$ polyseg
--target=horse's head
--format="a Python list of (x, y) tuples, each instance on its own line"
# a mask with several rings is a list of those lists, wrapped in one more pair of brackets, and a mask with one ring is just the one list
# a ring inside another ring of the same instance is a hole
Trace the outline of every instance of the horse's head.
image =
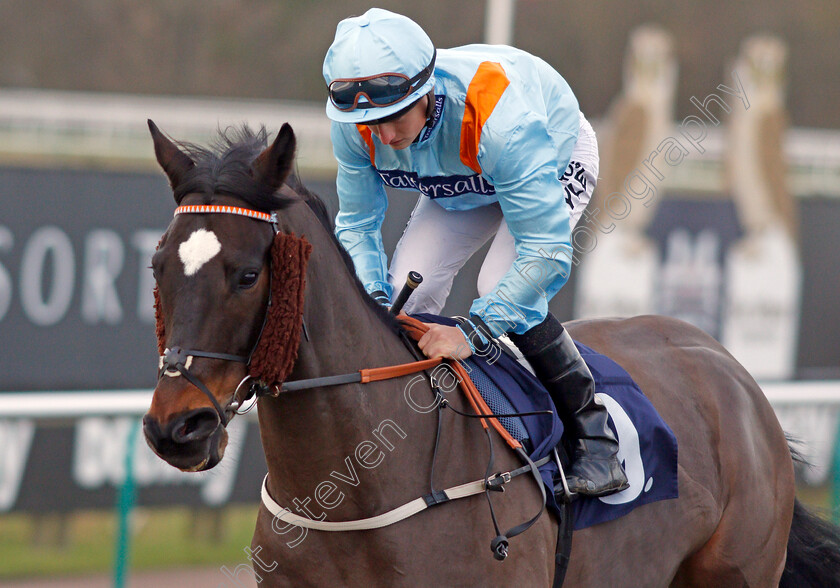
[(153, 451), (168, 463), (185, 471), (209, 470), (221, 460), (227, 443), (226, 425), (250, 388), (247, 376), (270, 383), (281, 381), (290, 365), (272, 371), (264, 369), (268, 355), (285, 352), (293, 364), (297, 348), (302, 308), (303, 270), (310, 247), (304, 240), (279, 232), (271, 212), (290, 203), (276, 192), (288, 175), (294, 159), (295, 139), (290, 126), (284, 125), (272, 145), (266, 148), (265, 131), (254, 134), (246, 128), (235, 139), (223, 134), (218, 150), (175, 145), (149, 121), (157, 159), (170, 181), (178, 208), (153, 257), (152, 266), (156, 282), (156, 315), (160, 370), (150, 409), (143, 419), (144, 436)]

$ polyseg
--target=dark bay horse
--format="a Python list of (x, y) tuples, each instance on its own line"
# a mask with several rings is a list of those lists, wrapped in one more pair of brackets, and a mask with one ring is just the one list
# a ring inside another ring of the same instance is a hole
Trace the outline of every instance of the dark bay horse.
[[(225, 427), (256, 363), (279, 362), (269, 377), (273, 384), (413, 362), (414, 358), (399, 337), (397, 322), (365, 294), (343, 249), (333, 235), (323, 203), (288, 176), (294, 161), (295, 137), (287, 124), (268, 147), (265, 132), (227, 131), (213, 150), (173, 143), (150, 122), (157, 158), (171, 183), (180, 212), (165, 232), (152, 264), (158, 288), (158, 331), (162, 370), (143, 428), (148, 444), (163, 460), (187, 472), (212, 468), (223, 458), (227, 437)], [(753, 379), (718, 342), (689, 324), (668, 318), (648, 316), (622, 320), (575, 321), (566, 325), (574, 338), (614, 359), (630, 373), (675, 433), (679, 443), (679, 498), (641, 506), (623, 518), (575, 532), (566, 586), (775, 586), (811, 573), (822, 587), (837, 573), (837, 540), (795, 501), (794, 470), (789, 446), (771, 407)], [(259, 398), (259, 419), (268, 472), (266, 490), (276, 502), (307, 518), (346, 521), (374, 517), (430, 492), (430, 479), (435, 490), (484, 478), (489, 450), (485, 433), (476, 421), (431, 408), (434, 397), (428, 381), (410, 375), (366, 384), (349, 383)], [(484, 498), (475, 496), (442, 504), (397, 523), (372, 530), (340, 532), (308, 530), (275, 519), (263, 504), (260, 509), (251, 548), (254, 576), (269, 586), (460, 586), (487, 585), (551, 586), (558, 524), (546, 514), (519, 539), (504, 562), (495, 563), (487, 544), (495, 534)], [(533, 481), (522, 475), (493, 497), (496, 517), (507, 526), (529, 519), (539, 508), (541, 496)], [(496, 469), (506, 472), (522, 464), (495, 436)], [(454, 393), (447, 399), (462, 412), (471, 408)], [(817, 539), (823, 543), (822, 552), (808, 553)], [(232, 209), (180, 208), (229, 205)], [(277, 234), (268, 217), (275, 210)], [(434, 450), (440, 424), (440, 448)]]

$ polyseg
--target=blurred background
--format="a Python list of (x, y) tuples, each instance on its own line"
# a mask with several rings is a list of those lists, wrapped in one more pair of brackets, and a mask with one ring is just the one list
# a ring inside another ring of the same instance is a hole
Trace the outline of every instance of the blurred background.
[[(181, 474), (152, 455), (137, 434), (137, 422), (149, 402), (157, 368), (149, 259), (175, 208), (164, 176), (156, 169), (146, 118), (174, 138), (202, 142), (229, 124), (266, 125), (272, 133), (288, 120), (299, 139), (298, 172), (305, 184), (337, 209), (321, 63), (339, 20), (371, 7), (355, 0), (329, 1), (143, 0), (6, 0), (0, 4), (0, 371), (0, 583), (12, 585), (236, 585), (249, 579), (232, 571), (247, 558), (264, 464), (255, 421), (234, 420), (226, 462), (208, 474)], [(837, 409), (840, 402), (840, 266), (840, 108), (840, 3), (833, 0), (723, 2), (480, 0), (417, 2), (402, 0), (376, 4), (411, 17), (424, 27), (439, 48), (482, 42), (512, 44), (542, 57), (568, 80), (599, 136), (602, 168), (590, 218), (575, 234), (576, 268), (551, 308), (562, 319), (659, 313), (687, 319), (721, 340), (760, 382), (788, 432), (798, 437), (813, 467), (799, 471), (800, 497), (840, 519), (840, 462)], [(385, 246), (392, 251), (417, 196), (410, 192), (393, 192), (384, 231)], [(464, 314), (474, 296), (481, 251), (459, 276), (444, 313)]]

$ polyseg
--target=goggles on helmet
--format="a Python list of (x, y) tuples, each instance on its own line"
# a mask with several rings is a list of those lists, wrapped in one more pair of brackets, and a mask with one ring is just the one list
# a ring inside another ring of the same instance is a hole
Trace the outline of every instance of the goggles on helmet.
[[(426, 82), (433, 72), (436, 55), (435, 51), (429, 64), (415, 76), (410, 78), (406, 74), (396, 73), (385, 73), (359, 78), (344, 78), (333, 80), (329, 85), (329, 95), (331, 103), (339, 110), (345, 112), (360, 109), (386, 107), (405, 99)], [(359, 102), (361, 97), (366, 98), (366, 102)]]

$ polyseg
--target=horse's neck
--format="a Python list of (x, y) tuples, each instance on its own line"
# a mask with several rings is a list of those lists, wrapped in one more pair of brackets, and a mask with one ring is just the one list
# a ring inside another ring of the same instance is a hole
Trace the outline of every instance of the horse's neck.
[(309, 239), (312, 245), (312, 252), (307, 270), (304, 319), (309, 340), (303, 339), (293, 376), (305, 378), (336, 374), (395, 362), (406, 362), (412, 359), (406, 348), (402, 345), (393, 328), (384, 321), (359, 287), (358, 282), (351, 269), (344, 262), (336, 241), (326, 230), (306, 205), (296, 206), (292, 220), (296, 226), (296, 231)]
[[(334, 483), (347, 490), (361, 481), (360, 474), (369, 482), (376, 477), (392, 478), (398, 448), (401, 461), (407, 458), (427, 462), (429, 457), (420, 458), (419, 439), (433, 441), (434, 415), (418, 415), (404, 400), (406, 378), (363, 385), (344, 385), (286, 394), (277, 399), (263, 399), (260, 403), (261, 430), (272, 490), (280, 501), (311, 496), (322, 482)], [(302, 337), (298, 359), (289, 380), (294, 380), (356, 372), (361, 369), (411, 362), (413, 358), (394, 332), (365, 300), (352, 275), (344, 263), (333, 239), (309, 210), (294, 210), (294, 232), (307, 238), (313, 246), (307, 272), (304, 319), (308, 338)], [(358, 503), (342, 509), (342, 515), (362, 516), (367, 505)], [(381, 502), (375, 495), (386, 485), (378, 483), (365, 490), (372, 503)], [(400, 492), (399, 483), (392, 479), (387, 485), (389, 492)], [(422, 455), (427, 456), (430, 448), (423, 444)], [(425, 394), (431, 394), (425, 381), (422, 385)]]

